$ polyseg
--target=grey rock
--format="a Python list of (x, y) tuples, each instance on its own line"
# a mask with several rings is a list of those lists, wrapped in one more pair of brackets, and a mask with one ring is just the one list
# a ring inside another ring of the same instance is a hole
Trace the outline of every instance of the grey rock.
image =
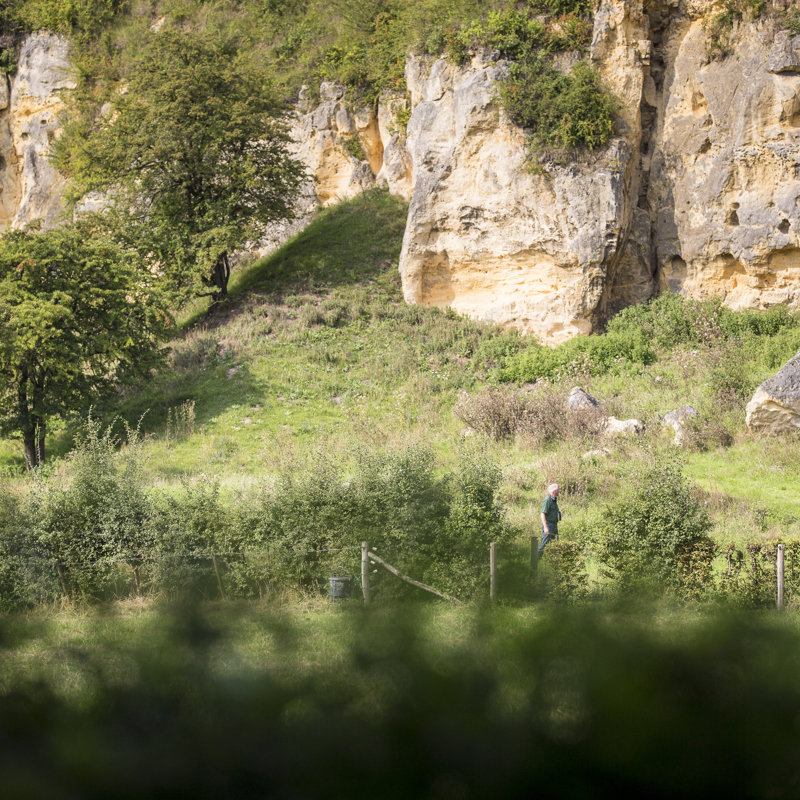
[(599, 406), (598, 402), (595, 398), (579, 387), (573, 387), (569, 393), (565, 404), (569, 412), (586, 408), (595, 408)]
[(798, 37), (791, 38), (786, 30), (776, 33), (775, 42), (769, 54), (765, 67), (766, 71), (775, 74), (800, 72), (800, 56), (795, 45)]
[(800, 427), (800, 352), (791, 359), (772, 377), (761, 384), (746, 407), (746, 425), (753, 430), (777, 434), (797, 431)]
[(625, 420), (620, 420), (612, 416), (607, 418), (604, 436), (608, 438), (612, 438), (628, 436), (637, 436), (644, 432), (645, 428), (645, 424), (642, 420), (633, 418)]
[(662, 419), (662, 426), (672, 428), (675, 433), (675, 444), (681, 444), (685, 435), (687, 425), (689, 421), (698, 417), (698, 411), (690, 405), (685, 405), (666, 413)]

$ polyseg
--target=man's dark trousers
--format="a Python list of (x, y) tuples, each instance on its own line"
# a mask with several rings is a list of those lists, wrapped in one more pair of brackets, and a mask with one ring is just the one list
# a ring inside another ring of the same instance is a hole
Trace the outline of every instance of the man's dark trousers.
[(543, 532), (540, 545), (538, 549), (538, 558), (541, 558), (544, 548), (548, 542), (558, 540), (558, 528), (557, 523), (546, 521), (547, 533)]

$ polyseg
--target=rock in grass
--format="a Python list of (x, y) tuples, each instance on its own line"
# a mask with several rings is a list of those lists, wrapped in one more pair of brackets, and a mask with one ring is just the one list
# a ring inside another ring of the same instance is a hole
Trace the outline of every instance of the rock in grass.
[(569, 393), (566, 402), (566, 407), (569, 412), (575, 411), (579, 409), (590, 408), (595, 408), (599, 405), (597, 400), (579, 387), (573, 387)]
[(797, 431), (800, 427), (800, 351), (773, 376), (761, 384), (746, 407), (746, 424), (751, 430), (778, 434)]
[(686, 405), (668, 412), (662, 419), (662, 426), (674, 428), (675, 434), (675, 444), (681, 444), (689, 421), (698, 417), (698, 411), (690, 405)]
[(644, 421), (637, 419), (620, 420), (612, 416), (608, 417), (604, 435), (609, 438), (641, 434), (645, 429)]

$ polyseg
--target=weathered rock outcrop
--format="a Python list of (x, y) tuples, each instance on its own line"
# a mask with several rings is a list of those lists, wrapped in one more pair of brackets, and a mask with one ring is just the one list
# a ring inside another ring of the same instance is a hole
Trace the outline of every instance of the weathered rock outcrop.
[(795, 432), (800, 429), (800, 352), (791, 359), (771, 378), (760, 385), (746, 408), (746, 423), (749, 428), (762, 432), (777, 433)]
[(655, 116), (652, 135), (643, 169), (650, 164), (647, 204), (653, 224), (653, 246), (662, 288), (697, 297), (719, 296), (732, 308), (762, 308), (775, 303), (797, 303), (800, 299), (800, 100), (800, 39), (777, 30), (770, 20), (740, 25), (732, 38), (735, 56), (709, 61), (702, 12), (708, 9), (681, 5), (661, 21), (661, 40), (655, 50), (657, 62), (652, 100)]
[[(384, 95), (376, 108), (352, 109), (341, 86), (322, 84), (319, 103), (301, 95), (294, 126), (297, 153), (315, 179), (307, 185), (299, 221), (276, 227), (273, 247), (304, 224), (315, 207), (346, 199), (376, 184), (411, 202), (399, 269), (407, 302), (444, 306), (532, 334), (550, 344), (591, 331), (617, 310), (664, 290), (696, 297), (718, 296), (730, 307), (762, 308), (777, 303), (800, 304), (800, 38), (781, 30), (772, 16), (736, 23), (729, 39), (734, 55), (711, 60), (705, 23), (714, 9), (704, 0), (599, 0), (589, 57), (623, 108), (610, 146), (579, 163), (546, 166), (536, 175), (526, 168), (524, 132), (507, 122), (498, 104), (496, 86), (508, 69), (491, 54), (476, 54), (468, 67), (410, 55), (406, 67), (408, 95)], [(45, 160), (50, 138), (56, 134), (59, 90), (70, 86), (66, 43), (58, 37), (40, 33), (24, 41), (15, 78), (0, 81), (0, 226), (21, 225), (38, 216), (52, 224), (58, 211), (59, 178)], [(558, 60), (566, 70), (578, 54), (566, 54)], [(406, 132), (399, 121), (411, 112)]]
[[(554, 343), (593, 329), (606, 286), (613, 280), (627, 236), (633, 162), (638, 141), (638, 113), (625, 122), (611, 146), (589, 165), (550, 166), (544, 174), (532, 174), (525, 166), (525, 135), (502, 116), (494, 88), (507, 69), (503, 64), (483, 64), (477, 56), (470, 68), (457, 68), (442, 58), (431, 65), (429, 73), (412, 60), (406, 73), (415, 105), (408, 126), (408, 147), (413, 160), (414, 188), (400, 263), (405, 299), (411, 303), (449, 305), (461, 312), (537, 335), (541, 340)], [(604, 52), (607, 80), (621, 96), (638, 99), (642, 84), (639, 43), (644, 38), (642, 10), (632, 16), (629, 5), (618, 2), (613, 8), (622, 19), (613, 37), (605, 35), (609, 28), (598, 23), (593, 47)]]
[(415, 186), (400, 266), (408, 302), (444, 305), (532, 333), (550, 343), (590, 330), (599, 321), (628, 304), (645, 300), (656, 290), (678, 291), (694, 297), (719, 296), (728, 306), (761, 308), (776, 303), (800, 301), (800, 65), (800, 38), (778, 33), (770, 20), (740, 25), (731, 38), (736, 57), (709, 60), (704, 20), (710, 11), (706, 3), (669, 1), (603, 0), (596, 17), (590, 58), (625, 107), (616, 137), (606, 151), (582, 166), (550, 167), (539, 177), (524, 172), (522, 136), (501, 118), (491, 86), (504, 72), (501, 64), (458, 70), (439, 60), (422, 81), (419, 67), (409, 68), (409, 84), (416, 103), (409, 127), (409, 148), (414, 161)]
[(61, 37), (45, 33), (28, 36), (21, 46), (17, 69), (11, 81), (4, 75), (0, 76), (0, 227), (21, 227), (35, 219), (42, 218), (47, 226), (55, 224), (61, 207), (62, 180), (48, 160), (51, 139), (59, 131), (58, 115), (64, 106), (59, 92), (75, 86), (70, 74), (67, 42)]

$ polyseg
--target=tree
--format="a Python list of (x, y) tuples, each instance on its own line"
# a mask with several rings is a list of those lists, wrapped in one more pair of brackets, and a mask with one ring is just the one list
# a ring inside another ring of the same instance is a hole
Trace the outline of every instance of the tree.
[(216, 300), (227, 295), (231, 252), (258, 238), (269, 223), (293, 217), (294, 200), (306, 169), (291, 158), (283, 104), (277, 100), (265, 70), (238, 55), (234, 46), (205, 33), (165, 30), (151, 34), (149, 43), (135, 63), (128, 79), (113, 96), (110, 107), (95, 115), (86, 107), (82, 116), (66, 122), (63, 136), (54, 144), (55, 163), (73, 179), (79, 196), (94, 191), (109, 192), (113, 205), (107, 217), (127, 240), (135, 243), (142, 256), (173, 282)]
[(43, 232), (15, 231), (0, 237), (0, 378), (0, 433), (21, 435), (28, 470), (43, 462), (48, 420), (65, 417), (91, 404), (116, 387), (119, 381), (145, 375), (163, 358), (158, 348), (170, 321), (153, 288), (151, 275), (136, 268), (137, 257), (85, 225)]

